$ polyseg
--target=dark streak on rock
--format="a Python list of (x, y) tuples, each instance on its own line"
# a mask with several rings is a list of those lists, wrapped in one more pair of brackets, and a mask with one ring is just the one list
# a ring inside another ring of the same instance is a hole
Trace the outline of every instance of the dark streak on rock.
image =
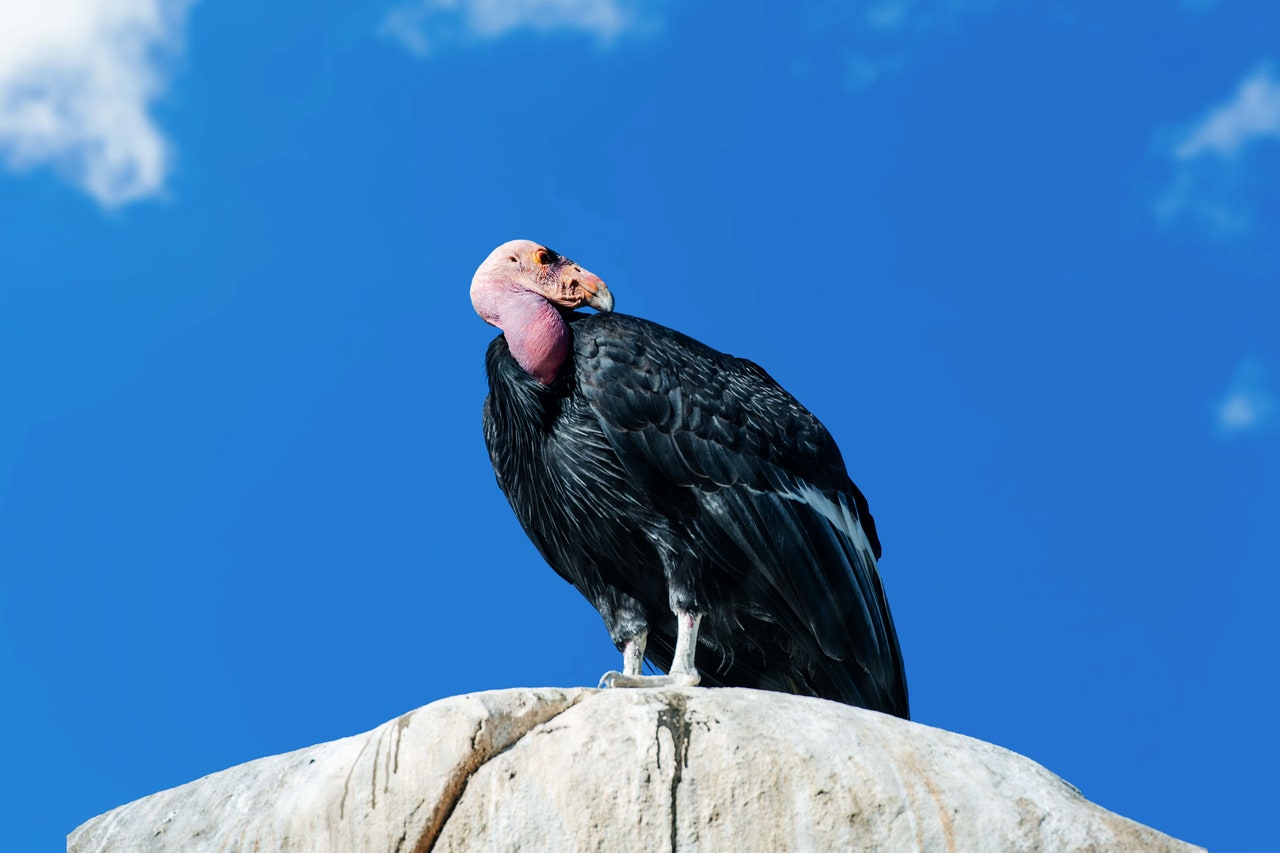
[(665, 728), (671, 736), (673, 745), (673, 764), (670, 786), (671, 852), (677, 852), (678, 821), (678, 790), (684, 769), (688, 762), (688, 749), (691, 731), (691, 727), (687, 714), (687, 700), (683, 694), (676, 692), (667, 694), (668, 704), (658, 711), (655, 738), (658, 742), (658, 768), (661, 769), (661, 742), (658, 736), (658, 731)]
[(386, 733), (386, 727), (380, 727), (379, 733), (375, 745), (375, 752), (372, 761), (371, 802), (371, 808), (377, 809), (377, 790), (378, 760), (381, 750), (382, 743)]
[(419, 799), (404, 820), (405, 828), (395, 845), (393, 853), (401, 853), (405, 843), (407, 840), (408, 826), (412, 824), (413, 818), (426, 802), (426, 799)]
[(366, 737), (359, 753), (357, 754), (350, 767), (343, 787), (343, 793), (340, 802), (340, 819), (345, 817), (345, 805), (353, 772), (372, 738)]
[(396, 731), (393, 772), (398, 774), (399, 762), (399, 756), (400, 746), (404, 730), (408, 727), (409, 723), (415, 712), (416, 711), (412, 711), (398, 718), (395, 722)]
[[(375, 757), (375, 763), (381, 757), (383, 764), (383, 789), (384, 793), (388, 793), (390, 789), (390, 781), (393, 747), (391, 740), (394, 738), (394, 730), (389, 728), (385, 752), (380, 751)], [(374, 794), (376, 798), (376, 766), (375, 769), (375, 790)], [(380, 748), (383, 739), (380, 738)]]

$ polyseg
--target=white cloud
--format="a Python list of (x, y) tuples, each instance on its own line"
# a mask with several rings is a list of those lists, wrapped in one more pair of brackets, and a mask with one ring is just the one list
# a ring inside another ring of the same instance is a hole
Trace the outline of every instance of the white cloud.
[(180, 50), (183, 24), (192, 0), (0, 0), (0, 158), (14, 172), (47, 165), (110, 208), (161, 192), (171, 161), (170, 147), (148, 111), (165, 87), (161, 59)]
[(1233, 98), (1209, 113), (1201, 122), (1191, 129), (1173, 151), (1176, 160), (1186, 161), (1209, 155), (1225, 158), (1235, 158), (1247, 145), (1270, 138), (1280, 140), (1280, 80), (1274, 79), (1269, 68), (1265, 65), (1258, 68), (1242, 82)]
[(1215, 407), (1215, 415), (1218, 429), (1225, 434), (1236, 434), (1259, 429), (1268, 425), (1275, 411), (1276, 405), (1275, 398), (1265, 386), (1265, 377), (1260, 366), (1253, 361), (1246, 361), (1239, 366), (1226, 394)]
[(998, 7), (1003, 0), (874, 0), (834, 3), (829, 0), (811, 0), (793, 7), (804, 32), (802, 46), (806, 54), (797, 67), (807, 70), (815, 63), (814, 54), (820, 55), (833, 48), (844, 67), (836, 71), (850, 89), (862, 89), (900, 74), (934, 38), (959, 31), (966, 19)]
[(493, 40), (519, 30), (541, 33), (574, 32), (593, 36), (606, 44), (639, 21), (633, 0), (416, 0), (394, 7), (383, 20), (382, 31), (417, 56), (426, 57), (445, 46), (476, 41)]
[(1249, 199), (1250, 155), (1254, 150), (1280, 141), (1280, 83), (1268, 65), (1262, 64), (1244, 79), (1230, 99), (1212, 109), (1197, 123), (1179, 135), (1168, 151), (1176, 169), (1174, 175), (1153, 206), (1157, 218), (1166, 223), (1188, 216), (1198, 221), (1212, 236), (1229, 237), (1248, 231), (1255, 217)]
[(1233, 162), (1198, 162), (1180, 167), (1153, 204), (1153, 211), (1160, 222), (1167, 225), (1185, 219), (1193, 219), (1210, 237), (1226, 239), (1244, 234), (1253, 226), (1255, 217), (1252, 207), (1246, 200), (1245, 171)]
[(864, 21), (871, 30), (890, 31), (901, 29), (909, 24), (913, 5), (912, 0), (878, 0), (869, 5), (866, 10)]

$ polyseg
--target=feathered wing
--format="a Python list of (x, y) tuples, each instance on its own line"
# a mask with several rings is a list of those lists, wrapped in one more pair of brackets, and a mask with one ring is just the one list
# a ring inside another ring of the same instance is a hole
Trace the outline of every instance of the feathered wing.
[(724, 355), (670, 329), (623, 315), (604, 315), (576, 325), (577, 380), (626, 472), (691, 535), (700, 557), (722, 583), (735, 586), (758, 612), (751, 615), (778, 624), (795, 642), (807, 646), (824, 679), (848, 701), (907, 716), (907, 696), (899, 646), (876, 567), (880, 549), (866, 502), (847, 474), (836, 444), (821, 423), (754, 363)]

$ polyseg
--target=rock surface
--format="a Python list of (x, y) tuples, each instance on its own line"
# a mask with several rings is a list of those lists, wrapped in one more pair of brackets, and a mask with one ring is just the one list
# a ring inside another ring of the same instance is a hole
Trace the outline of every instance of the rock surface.
[(423, 851), (497, 850), (624, 851), (934, 850), (943, 851), (1191, 851), (1199, 849), (1093, 805), (1071, 786), (1029, 759), (974, 739), (833, 702), (750, 690), (674, 688), (657, 690), (515, 689), (453, 697), (428, 705), (357, 736), (250, 762), (139, 800), (89, 820), (68, 836), (68, 851)]

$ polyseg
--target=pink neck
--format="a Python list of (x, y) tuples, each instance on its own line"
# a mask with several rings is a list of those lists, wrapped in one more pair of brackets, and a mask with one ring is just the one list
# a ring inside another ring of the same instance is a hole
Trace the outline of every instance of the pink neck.
[(570, 333), (566, 322), (557, 309), (539, 295), (527, 291), (508, 299), (501, 311), (500, 326), (503, 330), (512, 354), (523, 369), (544, 385), (550, 385), (556, 378), (568, 355), (570, 343)]

